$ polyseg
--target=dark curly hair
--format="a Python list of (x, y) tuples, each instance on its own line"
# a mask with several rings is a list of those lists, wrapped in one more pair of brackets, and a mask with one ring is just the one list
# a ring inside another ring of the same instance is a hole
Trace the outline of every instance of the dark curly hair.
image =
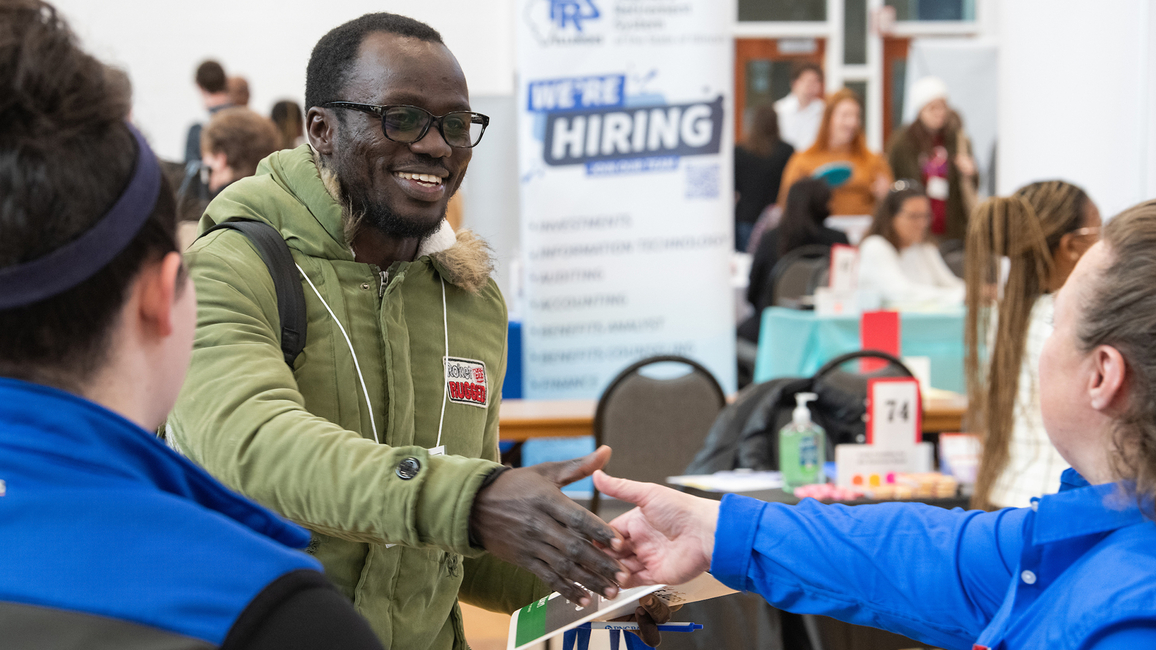
[[(78, 47), (73, 33), (54, 8), (40, 0), (1, 0), (0, 5), (0, 269), (40, 258), (85, 233), (112, 206), (129, 182), (137, 155), (137, 146), (125, 120), (131, 108), (126, 75), (111, 70)], [(144, 264), (176, 249), (175, 206), (170, 187), (165, 182), (151, 216), (128, 246), (100, 271), (77, 286), (39, 302), (0, 311), (0, 374), (74, 390), (105, 361), (106, 345), (130, 285)]]
[(368, 34), (382, 32), (440, 44), (444, 44), (441, 35), (429, 25), (404, 16), (385, 12), (367, 14), (336, 27), (320, 39), (314, 48), (307, 66), (305, 97), (305, 111), (328, 102), (346, 99), (340, 95), (344, 90), (362, 42)]

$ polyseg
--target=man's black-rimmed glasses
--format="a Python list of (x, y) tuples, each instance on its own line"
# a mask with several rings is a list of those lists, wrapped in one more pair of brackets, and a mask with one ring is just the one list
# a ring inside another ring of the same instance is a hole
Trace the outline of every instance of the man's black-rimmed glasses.
[(332, 101), (323, 103), (323, 107), (342, 108), (378, 115), (381, 119), (382, 129), (386, 138), (396, 142), (409, 144), (421, 140), (427, 133), (431, 125), (436, 122), (439, 131), (446, 143), (453, 147), (472, 148), (479, 143), (490, 119), (487, 115), (466, 111), (454, 111), (441, 116), (437, 116), (422, 108), (408, 105), (374, 105), (343, 101)]

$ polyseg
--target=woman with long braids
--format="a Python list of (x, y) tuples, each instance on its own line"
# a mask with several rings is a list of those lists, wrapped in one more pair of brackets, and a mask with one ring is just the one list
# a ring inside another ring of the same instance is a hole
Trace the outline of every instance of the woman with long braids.
[[(1028, 506), (1030, 498), (1058, 491), (1061, 474), (1069, 466), (1050, 442), (1043, 426), (1037, 378), (1041, 348), (1053, 329), (1053, 295), (1061, 288), (1083, 253), (1099, 239), (1100, 213), (1082, 189), (1069, 183), (1055, 180), (1029, 184), (1008, 198), (992, 198), (980, 205), (972, 216), (966, 250), (967, 314), (966, 329), (969, 427), (983, 434), (984, 445), (972, 505), (984, 509)], [(1002, 288), (995, 288), (1002, 274), (1007, 273)]]

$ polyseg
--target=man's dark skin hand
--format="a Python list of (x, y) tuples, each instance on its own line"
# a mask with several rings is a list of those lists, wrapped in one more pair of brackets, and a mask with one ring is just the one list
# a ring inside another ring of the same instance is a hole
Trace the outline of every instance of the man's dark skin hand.
[(474, 502), (470, 519), (470, 533), (488, 552), (506, 561), (530, 570), (570, 601), (585, 606), (592, 598), (580, 585), (609, 599), (618, 595), (618, 585), (629, 577), (623, 566), (593, 545), (592, 541), (612, 549), (623, 543), (615, 531), (597, 517), (562, 494), (559, 488), (590, 475), (609, 460), (611, 448), (604, 446), (589, 455), (568, 461), (545, 463), (529, 467), (507, 470), (479, 492)]
[[(490, 554), (532, 571), (570, 601), (587, 607), (592, 596), (575, 582), (611, 600), (618, 594), (618, 585), (629, 577), (621, 564), (594, 546), (616, 548), (622, 541), (607, 524), (562, 494), (559, 488), (588, 476), (605, 465), (612, 453), (609, 447), (603, 446), (591, 454), (574, 460), (547, 463), (505, 471), (492, 483), (478, 493), (471, 512), (470, 533)], [(657, 625), (669, 621), (671, 609), (658, 598), (646, 596), (633, 615), (620, 620), (638, 621), (638, 634), (648, 645), (657, 646), (660, 639)]]

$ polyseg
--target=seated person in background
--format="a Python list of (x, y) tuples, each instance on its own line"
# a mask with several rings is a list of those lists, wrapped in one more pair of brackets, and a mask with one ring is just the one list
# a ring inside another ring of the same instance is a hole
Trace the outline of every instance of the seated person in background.
[(620, 557), (633, 576), (627, 584), (681, 583), (707, 569), (731, 588), (758, 592), (773, 605), (791, 612), (827, 615), (843, 621), (886, 629), (941, 648), (1128, 650), (1156, 647), (1156, 402), (1150, 397), (1156, 384), (1156, 282), (1156, 200), (1123, 212), (1104, 227), (1105, 241), (1094, 245), (1082, 258), (1056, 298), (1055, 329), (1041, 354), (1040, 377), (1044, 420), (1049, 437), (1074, 468), (1065, 473), (1061, 493), (1034, 499), (1032, 507), (993, 512), (949, 510), (913, 502), (845, 507), (805, 499), (794, 507), (731, 494), (718, 501), (701, 499), (663, 487), (594, 474), (596, 487), (603, 493), (641, 506), (610, 522), (628, 542)]
[(922, 188), (915, 181), (900, 180), (879, 204), (872, 223), (859, 247), (859, 285), (861, 289), (878, 293), (885, 308), (958, 306), (962, 304), (965, 292), (965, 283), (950, 271), (936, 247), (926, 240), (931, 215), (929, 202)]
[(772, 205), (778, 197), (780, 181), (787, 161), (794, 152), (793, 148), (780, 138), (776, 111), (770, 103), (756, 107), (753, 123), (745, 141), (735, 147), (734, 154), (735, 191), (737, 195), (735, 215), (736, 251), (747, 251), (749, 240), (756, 223), (767, 206)]
[[(1097, 208), (1080, 188), (1060, 180), (1028, 184), (1009, 198), (992, 198), (975, 210), (967, 248), (967, 319), (966, 324), (969, 421), (976, 432), (983, 434), (984, 446), (971, 505), (984, 509), (1029, 506), (1030, 498), (1056, 492), (1060, 487), (1060, 474), (1069, 466), (1048, 439), (1042, 420), (1040, 395), (1037, 379), (1041, 349), (1053, 329), (1054, 297), (1086, 250), (1099, 239), (1101, 220)], [(1008, 259), (1007, 277), (1001, 291), (993, 291), (991, 281), (1000, 274), (1001, 259)], [(980, 345), (986, 349), (986, 359), (980, 361)], [(994, 304), (989, 298), (998, 293), (999, 299)]]
[(787, 190), (799, 179), (811, 176), (824, 176), (832, 186), (831, 215), (867, 215), (872, 213), (877, 199), (885, 196), (892, 179), (891, 171), (884, 159), (868, 149), (862, 129), (862, 101), (853, 91), (845, 88), (834, 93), (828, 98), (822, 122), (814, 144), (808, 149), (796, 152), (788, 162), (781, 182), (778, 204), (785, 209)]
[(755, 307), (755, 315), (739, 327), (739, 335), (756, 343), (762, 310), (772, 305), (774, 288), (771, 273), (780, 258), (791, 251), (807, 245), (820, 245), (849, 244), (845, 233), (824, 226), (824, 221), (829, 214), (830, 189), (826, 182), (818, 179), (805, 178), (796, 182), (789, 190), (785, 210), (778, 226), (762, 235), (754, 257), (746, 299)]
[(100, 62), (76, 48), (74, 35), (53, 8), (36, 0), (7, 0), (0, 9), (0, 79), (0, 337), (0, 540), (0, 645), (6, 648), (195, 648), (274, 649), (381, 648), (369, 626), (320, 572), (321, 563), (299, 551), (309, 545), (310, 533), (234, 493), (167, 447), (153, 434), (176, 399), (191, 355), (197, 299), (177, 251), (173, 194), (145, 140), (125, 122), (130, 106), (124, 87)]

